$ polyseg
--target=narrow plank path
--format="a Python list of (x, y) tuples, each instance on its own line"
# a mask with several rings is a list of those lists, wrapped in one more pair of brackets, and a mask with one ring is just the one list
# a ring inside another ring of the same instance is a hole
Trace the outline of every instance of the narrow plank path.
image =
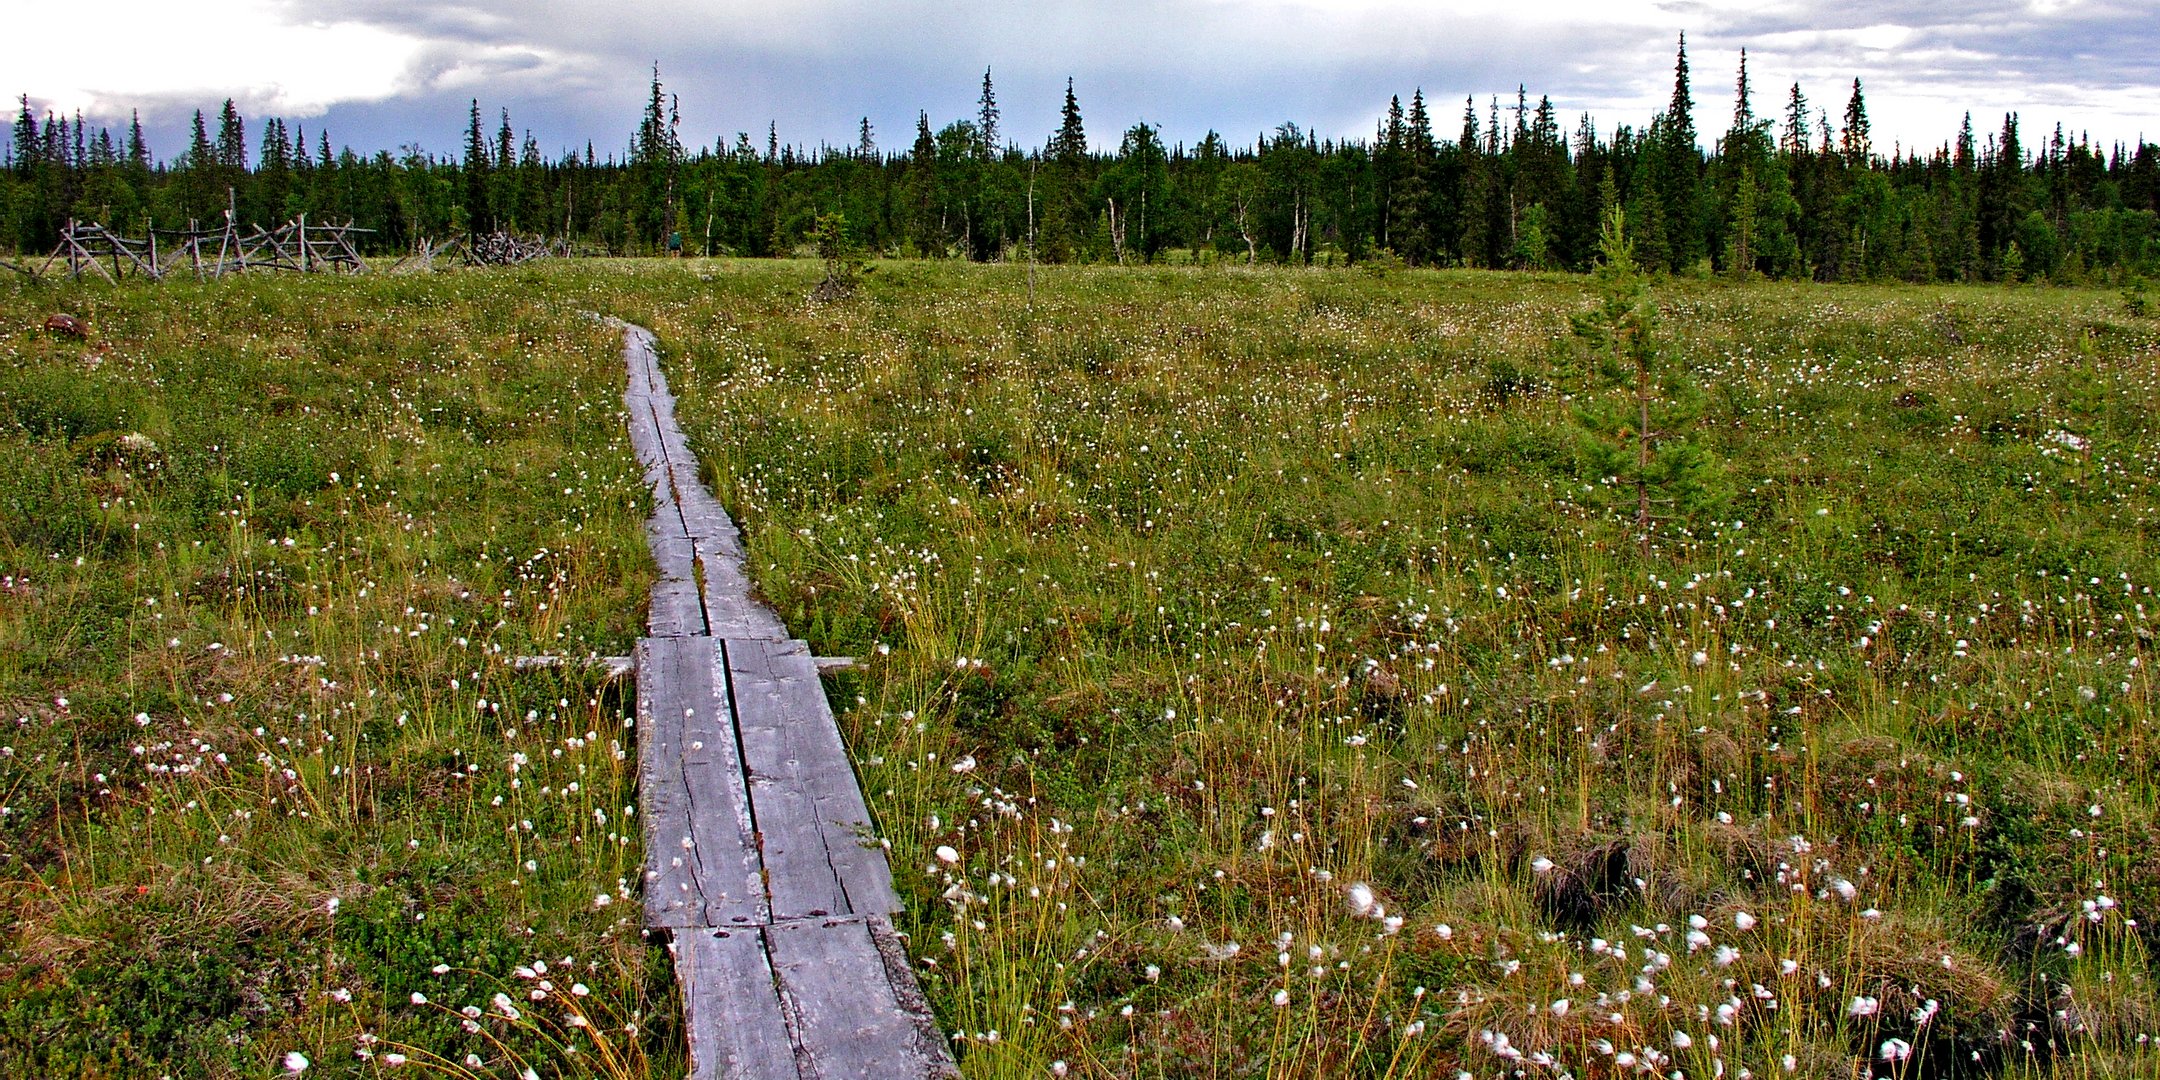
[(958, 1076), (889, 919), (901, 907), (810, 651), (751, 593), (738, 530), (698, 477), (649, 330), (617, 322), (624, 334), (630, 436), (657, 504), (646, 531), (660, 575), (652, 591), (647, 633), (637, 648), (639, 789), (647, 850), (645, 924), (670, 940), (684, 1004), (694, 1080), (893, 1080)]

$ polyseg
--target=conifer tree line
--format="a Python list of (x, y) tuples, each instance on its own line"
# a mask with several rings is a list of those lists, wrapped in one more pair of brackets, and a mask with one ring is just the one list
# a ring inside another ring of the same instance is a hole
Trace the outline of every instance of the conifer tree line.
[(821, 216), (836, 215), (855, 242), (884, 254), (981, 260), (1319, 262), (1399, 261), (1408, 265), (1583, 270), (1594, 263), (1606, 208), (1624, 208), (1638, 264), (1649, 270), (1824, 280), (2075, 280), (2160, 271), (2160, 145), (2098, 146), (2085, 134), (2028, 134), (2013, 113), (1977, 132), (1971, 117), (1939, 147), (1884, 150), (1871, 137), (1864, 87), (1856, 78), (1834, 115), (1794, 85), (1781, 95), (1752, 86), (1742, 52), (1726, 115), (1698, 105), (1682, 37), (1668, 106), (1644, 124), (1604, 131), (1586, 114), (1567, 127), (1548, 97), (1464, 101), (1457, 131), (1420, 89), (1393, 100), (1370, 137), (1322, 138), (1289, 122), (1241, 147), (1211, 131), (1195, 145), (1170, 144), (1147, 122), (1123, 129), (1112, 152), (1094, 149), (1069, 80), (1056, 128), (1038, 148), (1009, 137), (986, 69), (975, 115), (939, 125), (920, 112), (908, 141), (883, 145), (866, 117), (852, 146), (782, 144), (777, 127), (694, 146), (682, 141), (678, 106), (654, 69), (647, 103), (626, 147), (544, 154), (506, 111), (471, 102), (462, 155), (333, 150), (329, 135), (274, 117), (252, 128), (228, 100), (213, 118), (195, 113), (187, 148), (167, 158), (151, 153), (138, 118), (122, 133), (34, 110), (23, 97), (0, 171), (0, 244), (28, 254), (49, 250), (68, 218), (99, 221), (123, 232), (221, 225), (228, 210), (243, 224), (274, 225), (300, 213), (358, 224), (376, 251), (403, 250), (418, 240), (497, 230), (558, 237), (607, 253), (790, 255), (807, 249)]

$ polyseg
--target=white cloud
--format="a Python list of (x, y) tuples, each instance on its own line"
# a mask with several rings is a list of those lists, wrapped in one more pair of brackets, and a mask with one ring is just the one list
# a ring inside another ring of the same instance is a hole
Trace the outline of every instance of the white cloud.
[[(1091, 133), (1105, 141), (1139, 118), (1161, 123), (1168, 138), (1190, 140), (1212, 126), (1238, 141), (1290, 118), (1328, 135), (1364, 135), (1390, 96), (1423, 87), (1441, 130), (1451, 130), (1462, 95), (1550, 94), (1564, 115), (1593, 112), (1602, 130), (1645, 122), (1669, 95), (1674, 35), (1688, 31), (1700, 130), (1713, 137), (1728, 107), (1731, 68), (1746, 47), (1762, 114), (1780, 106), (1793, 81), (1836, 116), (1855, 77), (1865, 80), (1879, 143), (1942, 141), (1968, 106), (1978, 118), (2016, 108), (2035, 126), (2062, 118), (2109, 138), (2134, 138), (2154, 114), (2160, 29), (2145, 0), (1558, 0), (1502, 6), (1486, 0), (411, 0), (82, 0), (37, 2), (0, 42), (0, 67), (40, 104), (122, 119), (128, 107), (170, 100), (209, 106), (230, 95), (253, 115), (311, 116), (337, 104), (368, 103), (373, 116), (431, 115), (446, 100), (468, 98), (561, 119), (585, 139), (628, 128), (653, 60), (683, 99), (687, 133), (759, 130), (776, 117), (786, 139), (852, 141), (854, 119), (868, 113), (888, 142), (906, 137), (919, 107), (939, 122), (970, 113), (983, 66), (994, 67), (1010, 137), (1033, 142), (1051, 130), (1066, 75), (1075, 75)], [(88, 38), (100, 49), (66, 56), (51, 43)], [(348, 106), (339, 125), (369, 124)]]
[(190, 97), (210, 102), (232, 97), (253, 109), (309, 117), (341, 102), (382, 100), (398, 92), (406, 67), (420, 55), (424, 42), (392, 28), (345, 20), (329, 22), (290, 19), (284, 6), (268, 0), (195, 0), (184, 4), (119, 0), (72, 0), (66, 3), (31, 3), (8, 15), (11, 31), (0, 45), (0, 69), (17, 81), (19, 88), (53, 109), (112, 116), (145, 102)]

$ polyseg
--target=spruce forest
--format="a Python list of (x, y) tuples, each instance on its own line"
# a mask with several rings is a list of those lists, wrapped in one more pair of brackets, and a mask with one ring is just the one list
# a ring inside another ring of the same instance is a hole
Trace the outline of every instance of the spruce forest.
[(627, 146), (545, 154), (508, 114), (473, 101), (462, 155), (333, 150), (329, 132), (274, 117), (253, 128), (229, 99), (213, 118), (197, 113), (188, 147), (167, 160), (148, 147), (138, 122), (122, 133), (19, 106), (0, 194), (0, 240), (26, 255), (49, 251), (67, 220), (98, 221), (131, 234), (217, 221), (230, 208), (243, 224), (274, 225), (300, 213), (368, 228), (375, 252), (403, 251), (421, 239), (500, 231), (564, 238), (595, 252), (786, 256), (811, 243), (819, 215), (839, 214), (853, 243), (883, 254), (1001, 260), (1153, 262), (1168, 258), (1315, 263), (1399, 260), (1406, 265), (1587, 271), (1607, 207), (1625, 207), (1640, 263), (1649, 269), (1823, 281), (2076, 281), (2160, 269), (2160, 145), (2097, 144), (2087, 133), (2024, 130), (2017, 114), (1962, 127), (1936, 147), (1876, 145), (1861, 80), (1818, 103), (1795, 84), (1781, 96), (1750, 85), (1743, 52), (1729, 112), (1697, 105), (1683, 38), (1669, 107), (1640, 126), (1561, 116), (1549, 98), (1466, 99), (1452, 139), (1442, 103), (1396, 97), (1370, 137), (1325, 137), (1289, 122), (1241, 147), (1212, 131), (1195, 145), (1169, 144), (1146, 122), (1123, 130), (1112, 153), (1096, 150), (1070, 84), (1057, 131), (1036, 147), (1002, 127), (993, 78), (985, 71), (977, 115), (938, 126), (923, 112), (904, 150), (881, 143), (865, 117), (855, 146), (785, 144), (776, 128), (690, 145), (656, 67), (645, 112)]

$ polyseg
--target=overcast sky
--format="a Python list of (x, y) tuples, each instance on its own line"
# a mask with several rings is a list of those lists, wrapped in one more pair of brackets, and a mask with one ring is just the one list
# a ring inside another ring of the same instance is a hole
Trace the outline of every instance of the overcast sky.
[(2031, 145), (2059, 122), (2104, 144), (2160, 138), (2160, 5), (2148, 0), (1562, 0), (1513, 4), (1443, 0), (681, 0), (74, 0), (31, 3), (10, 15), (0, 57), (0, 91), (29, 94), (33, 105), (117, 123), (139, 108), (160, 158), (181, 151), (189, 113), (235, 98), (256, 141), (263, 118), (278, 114), (362, 151), (416, 144), (442, 155), (460, 151), (468, 101), (478, 98), (491, 130), (501, 107), (550, 154), (591, 141), (602, 155), (625, 146), (642, 108), (653, 62), (681, 103), (684, 141), (704, 145), (745, 130), (762, 149), (769, 121), (790, 144), (852, 144), (864, 115), (888, 150), (908, 146), (919, 109), (937, 125), (973, 115), (984, 68), (992, 69), (1006, 139), (1039, 147), (1055, 127), (1066, 78), (1073, 78), (1091, 142), (1108, 148), (1136, 121), (1157, 124), (1168, 141), (1192, 143), (1212, 128), (1240, 146), (1287, 120), (1326, 136), (1369, 136), (1392, 95), (1423, 87), (1443, 138), (1459, 130), (1464, 99), (1550, 94), (1569, 128), (1588, 111), (1602, 130), (1645, 122), (1670, 96), (1675, 38), (1687, 32), (1699, 126), (1707, 143), (1729, 124), (1739, 50), (1747, 49), (1758, 113), (1781, 116), (1788, 88), (1797, 80), (1813, 106), (1839, 118), (1855, 78), (1863, 79), (1877, 147), (1942, 144), (1968, 109), (1983, 133), (2017, 110)]

